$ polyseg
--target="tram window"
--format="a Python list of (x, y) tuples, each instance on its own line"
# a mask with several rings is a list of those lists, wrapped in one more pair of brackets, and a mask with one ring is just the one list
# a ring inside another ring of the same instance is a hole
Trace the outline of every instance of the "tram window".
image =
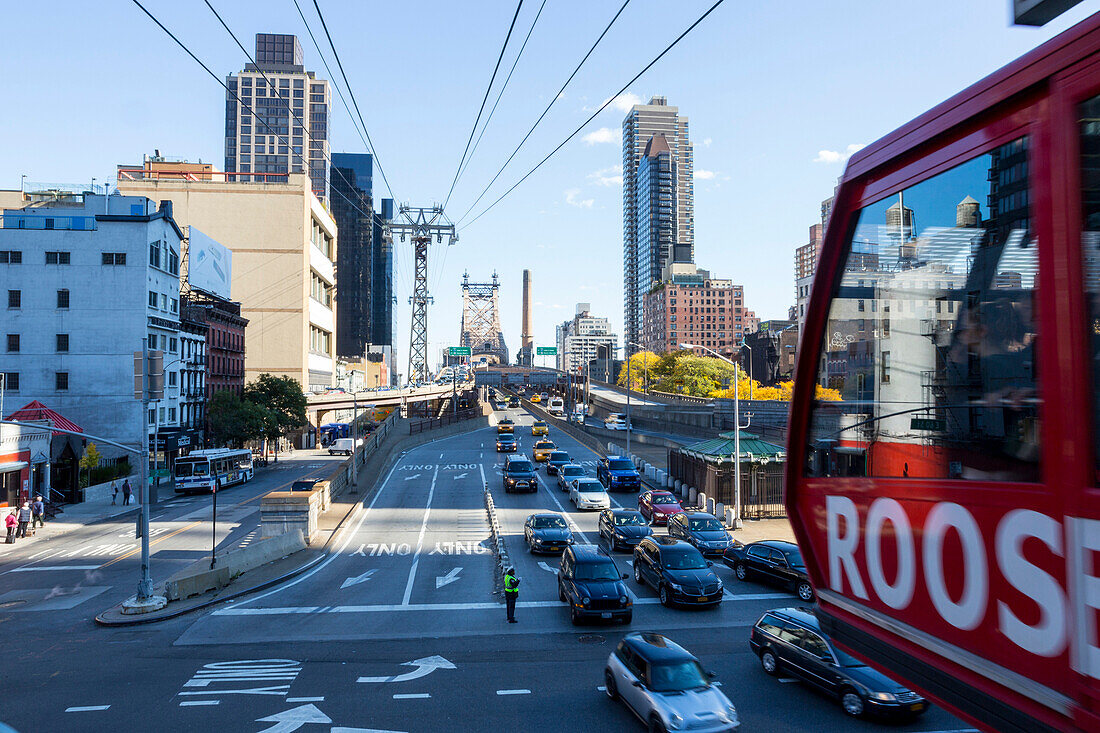
[(1093, 431), (1095, 478), (1100, 482), (1100, 96), (1085, 101), (1079, 108), (1080, 125), (1082, 200), (1083, 217), (1082, 236), (1082, 249), (1084, 253), (1085, 288), (1088, 296), (1091, 361), (1093, 386)]
[[(1024, 136), (864, 208), (858, 215), (841, 277), (832, 298), (817, 383), (839, 391), (839, 400), (820, 399), (815, 403), (806, 471), (809, 476), (866, 476), (1018, 481), (1039, 480), (1039, 392), (1037, 387), (1035, 298), (1038, 272), (1037, 241), (1029, 230), (1028, 140)], [(866, 299), (896, 302), (897, 308), (871, 319), (861, 306)]]

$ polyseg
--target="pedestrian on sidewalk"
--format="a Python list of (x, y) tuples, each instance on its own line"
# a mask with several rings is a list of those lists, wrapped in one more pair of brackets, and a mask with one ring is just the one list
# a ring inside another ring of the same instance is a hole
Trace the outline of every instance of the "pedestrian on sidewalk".
[(129, 505), (132, 492), (129, 480), (127, 478), (124, 482), (122, 490), (123, 494), (123, 505)]
[(504, 576), (504, 587), (507, 612), (507, 619), (509, 623), (517, 623), (515, 616), (515, 609), (519, 591), (518, 589), (520, 580), (516, 577), (514, 567), (508, 567)]
[(17, 536), (21, 538), (26, 538), (27, 534), (27, 529), (32, 517), (32, 513), (28, 502), (24, 502), (20, 508), (17, 515), (18, 523)]
[(32, 530), (33, 530), (40, 526), (44, 528), (44, 518), (45, 508), (43, 500), (40, 495), (36, 495), (34, 500), (31, 505), (32, 513)]
[(111, 486), (112, 496), (111, 504), (116, 506), (116, 500), (119, 492), (118, 483), (113, 481)]
[(16, 509), (13, 508), (9, 514), (5, 517), (5, 523), (7, 532), (6, 541), (7, 544), (14, 544), (15, 542), (16, 530), (18, 522), (16, 514)]

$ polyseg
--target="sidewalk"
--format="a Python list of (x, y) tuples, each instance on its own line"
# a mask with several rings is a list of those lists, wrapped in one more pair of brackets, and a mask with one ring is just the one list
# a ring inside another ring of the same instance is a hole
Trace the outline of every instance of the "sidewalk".
[(38, 528), (33, 535), (28, 534), (27, 538), (16, 539), (14, 544), (0, 543), (0, 557), (16, 551), (27, 542), (36, 542), (49, 541), (69, 532), (89, 525), (130, 514), (135, 517), (141, 506), (132, 501), (129, 506), (95, 503), (66, 505), (53, 519), (47, 519), (44, 526)]

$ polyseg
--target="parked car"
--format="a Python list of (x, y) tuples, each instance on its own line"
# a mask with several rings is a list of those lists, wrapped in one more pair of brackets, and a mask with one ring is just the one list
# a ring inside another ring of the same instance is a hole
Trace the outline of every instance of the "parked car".
[(514, 433), (514, 421), (510, 418), (506, 417), (499, 420), (497, 426), (497, 434), (510, 433)]
[(633, 553), (634, 579), (641, 584), (648, 584), (657, 591), (662, 605), (669, 606), (676, 604), (717, 606), (721, 602), (724, 590), (721, 581), (711, 568), (712, 563), (704, 559), (697, 549), (680, 540), (665, 536), (651, 536), (640, 541)]
[(571, 459), (568, 453), (564, 451), (556, 450), (550, 453), (546, 461), (546, 470), (548, 475), (556, 475), (562, 466), (566, 465), (571, 463)]
[(705, 557), (714, 556), (722, 556), (726, 549), (731, 545), (732, 539), (720, 520), (713, 515), (703, 512), (692, 511), (675, 514), (667, 519), (668, 535), (683, 540), (697, 548)]
[(506, 493), (522, 490), (537, 492), (538, 488), (537, 477), (534, 464), (524, 456), (507, 456), (503, 469), (503, 486)]
[(639, 511), (654, 524), (667, 524), (669, 517), (682, 512), (683, 509), (678, 499), (670, 492), (662, 490), (648, 490), (640, 495), (638, 499)]
[(498, 434), (496, 444), (496, 449), (498, 453), (509, 452), (516, 452), (518, 445), (514, 434), (508, 433)]
[(560, 552), (573, 543), (574, 539), (566, 521), (561, 515), (553, 513), (531, 514), (527, 519), (524, 526), (524, 535), (529, 551), (533, 553), (539, 552), (552, 553)]
[(578, 509), (610, 509), (610, 499), (603, 485), (597, 480), (590, 478), (579, 478), (572, 482), (570, 490), (570, 499)]
[(571, 622), (575, 625), (586, 619), (618, 620), (625, 624), (632, 620), (632, 602), (623, 581), (629, 576), (620, 572), (611, 557), (599, 547), (571, 545), (564, 549), (558, 572), (558, 587), (559, 599), (569, 604)]
[(551, 452), (555, 451), (556, 447), (554, 443), (547, 439), (536, 441), (532, 449), (532, 457), (537, 462), (545, 462), (548, 458)]
[(786, 588), (797, 595), (804, 602), (814, 601), (814, 594), (799, 547), (792, 542), (773, 540), (764, 540), (745, 545), (738, 542), (732, 543), (723, 553), (723, 562), (734, 571), (735, 576), (741, 581), (757, 579)]
[(823, 633), (812, 611), (798, 608), (769, 610), (755, 624), (750, 635), (750, 647), (759, 657), (763, 668), (769, 675), (790, 674), (800, 679), (837, 700), (848, 715), (858, 717), (866, 714), (899, 719), (912, 719), (926, 712), (931, 706), (927, 700), (841, 650)]
[(559, 488), (563, 491), (568, 492), (571, 487), (571, 483), (575, 480), (586, 476), (585, 468), (577, 464), (567, 464), (559, 468), (558, 473), (558, 482)]
[(698, 733), (711, 733), (736, 730), (740, 723), (735, 707), (714, 682), (716, 674), (705, 670), (692, 654), (665, 636), (650, 632), (643, 633), (633, 632), (624, 637), (609, 657), (605, 669), (605, 692), (611, 700), (620, 700), (652, 731), (688, 730)]
[(619, 456), (609, 456), (600, 460), (597, 466), (597, 478), (610, 490), (639, 491), (641, 486), (641, 477), (630, 458)]
[(532, 423), (531, 432), (532, 436), (547, 436), (549, 432), (548, 424), (542, 420), (536, 420)]
[(351, 438), (336, 438), (328, 447), (328, 454), (330, 455), (341, 454), (350, 456), (354, 449), (354, 445), (355, 441)]
[(600, 513), (598, 521), (598, 534), (606, 540), (613, 551), (622, 546), (629, 549), (634, 547), (643, 539), (653, 534), (652, 530), (641, 513), (635, 510), (627, 509), (606, 509)]

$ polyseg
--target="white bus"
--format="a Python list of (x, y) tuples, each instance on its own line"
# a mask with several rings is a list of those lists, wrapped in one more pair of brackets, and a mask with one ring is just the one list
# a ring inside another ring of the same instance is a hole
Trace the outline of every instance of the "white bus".
[(175, 493), (213, 492), (216, 476), (221, 488), (251, 480), (254, 474), (252, 452), (248, 449), (212, 449), (193, 451), (185, 457), (177, 459), (175, 463)]
[(564, 416), (564, 403), (562, 398), (557, 396), (552, 396), (549, 401), (548, 406), (548, 411), (553, 415), (559, 417)]

